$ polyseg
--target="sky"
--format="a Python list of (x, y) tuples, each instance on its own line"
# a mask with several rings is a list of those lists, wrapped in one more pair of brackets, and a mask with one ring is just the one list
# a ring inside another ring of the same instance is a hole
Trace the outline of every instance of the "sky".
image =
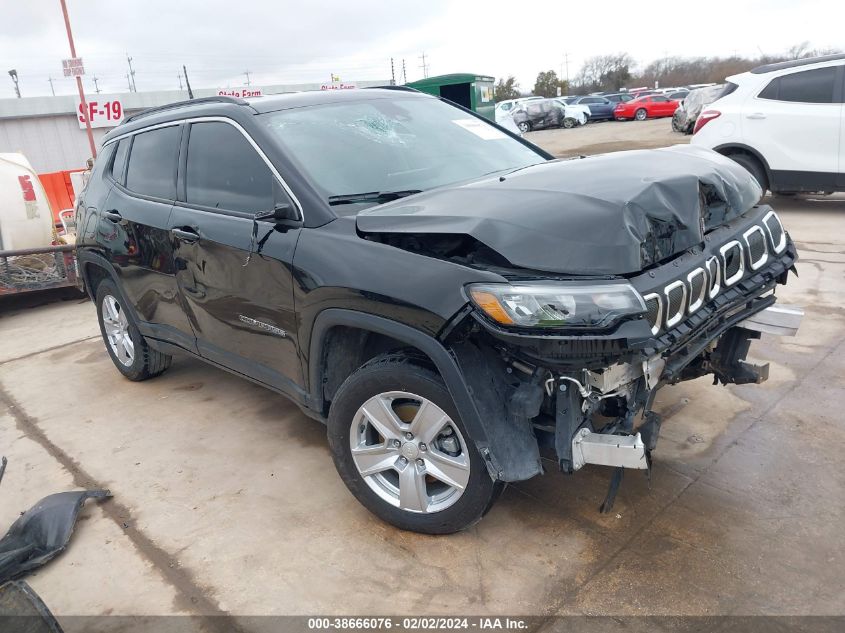
[[(575, 76), (586, 57), (626, 51), (641, 65), (665, 56), (711, 56), (776, 54), (806, 40), (812, 47), (845, 49), (845, 2), (841, 0), (708, 0), (700, 2), (647, 3), (611, 0), (585, 3), (584, 10), (574, 10), (577, 0), (546, 1), (404, 0), (242, 0), (238, 2), (213, 0), (67, 0), (78, 55), (85, 61), (85, 90), (94, 90), (94, 76), (102, 92), (126, 92), (127, 55), (132, 57), (137, 91), (178, 89), (181, 66), (186, 65), (194, 89), (244, 86), (248, 70), (252, 86), (329, 82), (333, 73), (345, 81), (390, 79), (392, 56), (397, 82), (402, 83), (402, 60), (408, 82), (424, 77), (421, 57), (425, 52), (429, 75), (468, 71), (498, 77), (516, 76), (523, 90), (530, 91), (538, 72), (552, 69), (562, 76)], [(17, 69), (22, 96), (51, 95), (50, 77), (56, 94), (75, 94), (75, 82), (62, 76), (61, 60), (70, 56), (59, 0), (0, 0), (0, 99), (16, 96), (7, 69)]]

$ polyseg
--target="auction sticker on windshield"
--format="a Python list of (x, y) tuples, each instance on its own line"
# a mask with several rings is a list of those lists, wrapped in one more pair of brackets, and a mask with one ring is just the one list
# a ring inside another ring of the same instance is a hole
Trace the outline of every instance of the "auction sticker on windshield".
[(452, 120), (452, 122), (468, 131), (485, 140), (496, 140), (506, 138), (505, 134), (499, 130), (479, 120), (469, 118)]

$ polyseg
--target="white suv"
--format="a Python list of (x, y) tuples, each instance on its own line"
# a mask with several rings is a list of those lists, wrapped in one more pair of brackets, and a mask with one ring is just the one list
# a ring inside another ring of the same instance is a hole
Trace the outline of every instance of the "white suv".
[(845, 55), (840, 54), (765, 65), (729, 78), (726, 93), (700, 114), (696, 122), (692, 143), (713, 149), (735, 160), (751, 172), (765, 190), (782, 193), (808, 191), (845, 191)]

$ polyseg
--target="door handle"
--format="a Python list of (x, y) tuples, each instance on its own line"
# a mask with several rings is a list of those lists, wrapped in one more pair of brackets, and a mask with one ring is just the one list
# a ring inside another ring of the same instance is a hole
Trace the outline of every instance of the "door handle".
[(120, 213), (115, 210), (108, 210), (104, 212), (104, 216), (111, 221), (117, 223), (123, 219)]
[(198, 233), (191, 229), (173, 228), (171, 230), (171, 234), (178, 239), (187, 243), (193, 243), (201, 239)]
[(756, 112), (754, 113), (748, 114), (746, 118), (751, 119), (759, 120), (767, 118), (765, 114), (760, 112)]

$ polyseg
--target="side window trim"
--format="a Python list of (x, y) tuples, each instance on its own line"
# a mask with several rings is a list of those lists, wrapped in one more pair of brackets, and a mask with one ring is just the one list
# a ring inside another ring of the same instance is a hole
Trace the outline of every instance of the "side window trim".
[(304, 222), (304, 213), (303, 208), (300, 202), (276, 168), (264, 152), (247, 131), (238, 123), (231, 118), (220, 116), (209, 116), (205, 117), (195, 117), (183, 120), (188, 124), (207, 122), (222, 122), (232, 126), (241, 133), (254, 150), (267, 166), (279, 185), (294, 204), (299, 214), (299, 220)]
[[(773, 78), (764, 84), (754, 95), (754, 100), (769, 101), (775, 101), (781, 103), (785, 103), (809, 105), (841, 105), (845, 100), (845, 87), (843, 87), (843, 71), (845, 71), (845, 65), (842, 64), (831, 67), (835, 68), (836, 73), (834, 77), (833, 96), (831, 102), (817, 102), (786, 100), (780, 98), (781, 82), (781, 78), (821, 69), (808, 69), (783, 74)], [(760, 95), (767, 90), (770, 86), (776, 86), (776, 98), (762, 97)], [(824, 68), (829, 68), (832, 66), (825, 66)]]
[[(114, 137), (107, 142), (105, 146), (118, 142), (124, 138), (163, 127), (204, 122), (222, 122), (233, 126), (240, 132), (265, 163), (278, 183), (293, 203), (298, 212), (300, 221), (305, 221), (304, 209), (301, 203), (279, 172), (260, 147), (243, 127), (232, 118), (221, 116), (205, 116), (203, 117), (194, 117), (167, 122), (146, 127)], [(183, 152), (184, 147), (184, 160), (187, 160), (187, 148), (183, 145), (186, 135), (183, 129), (182, 139), (176, 165), (178, 170), (177, 175), (176, 200), (170, 201), (181, 206), (189, 206), (184, 201), (184, 191), (185, 181), (184, 177)], [(130, 194), (159, 201), (159, 198), (153, 198), (132, 192), (120, 185), (123, 190)], [(226, 212), (231, 215), (239, 212)], [(131, 145), (129, 154), (131, 157)], [(221, 210), (212, 210), (218, 212)]]
[[(178, 178), (176, 181), (176, 193), (173, 197), (173, 199), (160, 197), (146, 194), (129, 189), (126, 184), (131, 157), (136, 135), (162, 128), (179, 126), (181, 128), (179, 146), (181, 149), (181, 140), (184, 136), (184, 128), (183, 121), (177, 121), (144, 128), (123, 136), (119, 139), (129, 136), (131, 140), (124, 167), (123, 181), (115, 183), (122, 191), (128, 195), (141, 199), (170, 204), (174, 204), (178, 195)], [(178, 168), (179, 154), (178, 150), (174, 162), (174, 170)], [(178, 177), (178, 173), (174, 173), (174, 178)]]

